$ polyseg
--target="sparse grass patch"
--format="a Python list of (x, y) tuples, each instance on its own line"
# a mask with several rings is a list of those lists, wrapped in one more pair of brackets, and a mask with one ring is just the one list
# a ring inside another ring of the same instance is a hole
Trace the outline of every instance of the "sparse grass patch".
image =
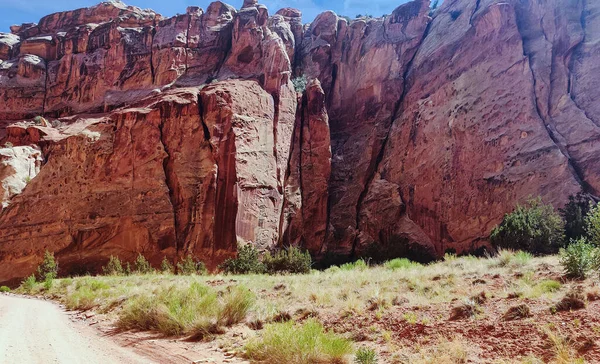
[(250, 342), (246, 346), (246, 354), (249, 359), (266, 363), (286, 363), (293, 364), (316, 363), (343, 363), (352, 351), (352, 342), (338, 335), (324, 330), (322, 324), (312, 318), (301, 325), (296, 325), (292, 322), (271, 324), (266, 326), (261, 338)]

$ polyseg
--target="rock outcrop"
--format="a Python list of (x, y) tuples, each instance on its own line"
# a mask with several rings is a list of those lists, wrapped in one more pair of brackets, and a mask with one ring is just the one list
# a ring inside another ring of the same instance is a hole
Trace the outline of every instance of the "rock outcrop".
[(3, 196), (0, 218), (0, 282), (15, 282), (32, 272), (46, 249), (57, 253), (63, 273), (94, 272), (113, 254), (129, 261), (141, 252), (156, 264), (165, 256), (173, 260), (192, 253), (212, 267), (235, 253), (238, 242), (251, 243), (264, 250), (283, 245), (297, 245), (309, 250), (317, 259), (349, 259), (377, 249), (382, 255), (408, 255), (424, 259), (443, 255), (449, 248), (463, 253), (486, 245), (490, 230), (518, 203), (536, 195), (559, 207), (578, 190), (600, 196), (600, 72), (600, 5), (591, 0), (448, 0), (432, 11), (428, 0), (415, 0), (380, 18), (347, 19), (326, 11), (305, 27), (299, 10), (285, 8), (270, 16), (267, 8), (254, 0), (247, 0), (239, 10), (217, 1), (205, 10), (195, 7), (169, 18), (115, 1), (47, 16), (38, 22), (11, 27), (11, 33), (0, 33), (0, 178)]

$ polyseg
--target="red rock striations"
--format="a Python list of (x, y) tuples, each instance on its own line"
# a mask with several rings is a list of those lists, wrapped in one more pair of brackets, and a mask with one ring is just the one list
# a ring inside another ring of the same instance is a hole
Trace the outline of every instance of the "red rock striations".
[[(0, 174), (3, 196), (0, 218), (0, 282), (16, 282), (33, 271), (45, 249), (56, 252), (65, 274), (98, 270), (112, 254), (131, 261), (140, 251), (154, 263), (192, 253), (213, 267), (235, 253), (238, 242), (252, 243), (263, 249), (289, 244), (305, 247), (318, 259), (359, 256), (371, 248), (394, 254), (443, 255), (448, 248), (466, 252), (487, 244), (488, 233), (515, 204), (535, 195), (558, 206), (579, 189), (600, 195), (600, 107), (597, 102), (600, 90), (600, 5), (591, 0), (542, 0), (534, 3), (516, 0), (449, 0), (432, 12), (428, 0), (417, 0), (400, 6), (388, 17), (348, 20), (328, 11), (304, 27), (299, 10), (285, 8), (270, 17), (266, 6), (247, 0), (240, 11), (219, 1), (170, 18), (115, 1), (43, 17), (39, 23), (11, 27), (11, 33), (0, 33)], [(294, 91), (293, 77), (307, 77), (306, 90)]]

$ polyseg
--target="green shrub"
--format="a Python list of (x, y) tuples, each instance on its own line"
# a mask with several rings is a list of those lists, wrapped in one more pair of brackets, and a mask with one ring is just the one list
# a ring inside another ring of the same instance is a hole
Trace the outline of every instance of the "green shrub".
[(564, 269), (566, 275), (571, 278), (582, 279), (588, 275), (590, 271), (597, 268), (600, 255), (597, 247), (591, 244), (585, 239), (585, 238), (581, 238), (568, 245), (565, 249), (561, 249), (560, 254), (560, 262)]
[(37, 282), (34, 274), (32, 274), (32, 275), (25, 279), (22, 283), (20, 287), (26, 293), (30, 293), (36, 285)]
[(51, 281), (56, 278), (57, 278), (58, 274), (58, 264), (54, 257), (54, 254), (46, 250), (44, 256), (42, 263), (38, 266), (37, 271), (38, 279), (41, 281)]
[(174, 272), (174, 267), (166, 257), (165, 256), (163, 260), (161, 263), (161, 272), (164, 274), (173, 274)]
[(120, 259), (119, 258), (114, 256), (110, 256), (109, 260), (106, 266), (102, 267), (102, 270), (105, 275), (111, 275), (113, 276), (122, 275), (125, 273)]
[(295, 91), (301, 93), (305, 91), (308, 84), (308, 80), (306, 76), (307, 75), (303, 75), (292, 79), (292, 83), (294, 87)]
[(312, 260), (309, 252), (304, 252), (295, 247), (291, 247), (277, 251), (273, 256), (272, 254), (267, 252), (263, 258), (263, 264), (267, 273), (271, 274), (282, 273), (303, 274), (310, 273), (312, 262)]
[(155, 272), (151, 265), (145, 257), (140, 253), (137, 257), (134, 263), (134, 272), (137, 274), (150, 274)]
[(227, 274), (257, 274), (264, 273), (265, 268), (259, 257), (260, 253), (254, 246), (250, 244), (238, 246), (238, 253), (236, 258), (231, 258), (222, 263), (219, 268)]
[(419, 263), (413, 262), (406, 258), (398, 258), (385, 262), (384, 265), (387, 269), (394, 270), (401, 269), (405, 269), (421, 267), (423, 266)]
[(596, 246), (600, 247), (600, 204), (597, 204), (591, 208), (585, 219), (587, 236), (590, 243), (594, 244)]
[(364, 259), (360, 259), (354, 262), (351, 262), (340, 265), (339, 269), (348, 271), (351, 270), (365, 270), (369, 267), (367, 263)]
[(580, 238), (586, 236), (586, 218), (589, 213), (592, 206), (590, 199), (580, 192), (574, 196), (573, 195), (569, 196), (569, 202), (561, 209), (559, 211), (565, 223), (564, 229), (565, 231), (565, 239), (567, 243)]
[(355, 354), (355, 363), (360, 364), (375, 364), (378, 362), (376, 353), (374, 350), (367, 348), (359, 348)]
[(11, 289), (9, 287), (5, 286), (0, 286), (0, 293), (7, 293), (11, 291)]
[(560, 216), (556, 213), (551, 205), (544, 205), (539, 198), (538, 199), (530, 200), (526, 206), (518, 205), (513, 213), (507, 214), (501, 224), (492, 231), (490, 238), (491, 242), (495, 247), (515, 250), (521, 250), (537, 254), (549, 254), (557, 252), (562, 247), (564, 242), (563, 227), (563, 222)]
[(193, 274), (202, 275), (206, 275), (208, 272), (205, 265), (202, 261), (197, 260), (191, 255), (187, 255), (182, 261), (177, 264), (177, 273), (180, 275), (195, 275)]
[(291, 321), (266, 325), (263, 335), (260, 339), (252, 341), (246, 345), (246, 354), (251, 360), (269, 363), (303, 364), (308, 363), (340, 363), (345, 362), (345, 358), (352, 352), (352, 344), (349, 340), (330, 332), (326, 332), (321, 324), (314, 319), (310, 319), (301, 325), (296, 325)]

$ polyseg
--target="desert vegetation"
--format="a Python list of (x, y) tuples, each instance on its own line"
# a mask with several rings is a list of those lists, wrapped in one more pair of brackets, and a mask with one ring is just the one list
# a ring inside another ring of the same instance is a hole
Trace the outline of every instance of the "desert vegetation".
[(101, 275), (58, 279), (56, 275), (58, 263), (48, 252), (37, 273), (24, 281), (17, 293), (40, 295), (60, 301), (73, 310), (92, 310), (104, 316), (120, 330), (149, 330), (165, 335), (213, 342), (240, 357), (258, 363), (546, 363), (579, 363), (600, 361), (600, 352), (594, 339), (600, 332), (599, 242), (600, 210), (592, 204), (586, 209), (579, 198), (573, 198), (559, 213), (536, 199), (508, 214), (492, 235), (496, 250), (482, 257), (447, 254), (441, 260), (426, 265), (401, 258), (378, 262), (366, 258), (320, 270), (313, 269), (310, 255), (296, 247), (263, 254), (251, 245), (239, 246), (237, 257), (225, 261), (216, 272), (209, 273), (203, 263), (190, 255), (171, 263), (166, 257), (157, 270), (141, 255), (128, 264), (112, 256)]

